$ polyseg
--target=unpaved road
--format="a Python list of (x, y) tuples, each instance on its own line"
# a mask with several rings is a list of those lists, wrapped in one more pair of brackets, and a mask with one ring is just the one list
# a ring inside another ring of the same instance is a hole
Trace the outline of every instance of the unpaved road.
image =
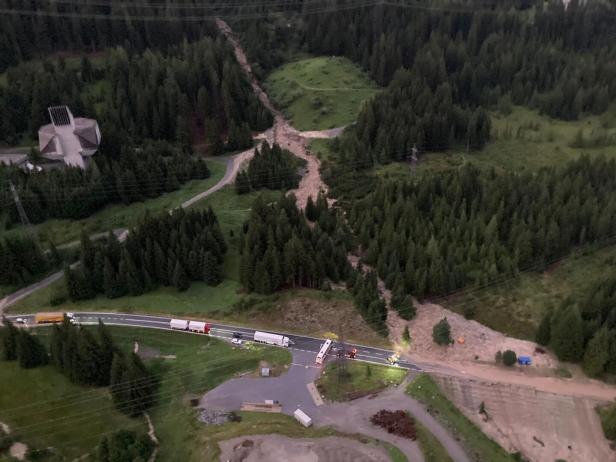
[[(289, 192), (295, 194), (298, 206), (303, 209), (306, 205), (308, 198), (312, 197), (315, 201), (320, 191), (326, 193), (328, 189), (326, 185), (322, 180), (320, 174), (320, 160), (310, 153), (307, 147), (308, 138), (316, 138), (315, 132), (309, 132), (313, 136), (305, 136), (288, 122), (280, 110), (275, 108), (267, 95), (253, 75), (251, 67), (241, 46), (228, 24), (220, 18), (215, 21), (218, 28), (233, 46), (236, 58), (248, 77), (255, 93), (264, 106), (268, 108), (274, 116), (274, 127), (266, 132), (265, 137), (269, 144), (276, 143), (288, 150), (298, 157), (306, 161), (307, 170), (297, 189)], [(331, 132), (327, 137), (331, 137)]]
[(316, 426), (331, 426), (345, 433), (362, 433), (393, 444), (405, 453), (410, 461), (424, 461), (417, 442), (390, 434), (370, 423), (370, 417), (381, 409), (396, 410), (401, 409), (409, 411), (415, 418), (431, 431), (446, 449), (454, 461), (465, 462), (469, 460), (461, 444), (452, 437), (446, 428), (431, 416), (420, 403), (405, 394), (406, 382), (397, 387), (386, 390), (373, 397), (368, 397), (344, 403), (328, 403), (317, 406), (311, 396), (306, 385), (315, 381), (322, 369), (314, 367), (314, 354), (294, 350), (292, 365), (287, 372), (278, 377), (268, 378), (260, 378), (244, 377), (231, 379), (206, 393), (201, 400), (200, 407), (227, 411), (238, 410), (243, 401), (262, 402), (267, 399), (274, 399), (280, 401), (284, 414), (292, 415), (296, 408), (300, 408), (310, 416)]
[(181, 208), (187, 208), (199, 201), (228, 185), (234, 183), (236, 177), (242, 165), (253, 157), (255, 149), (253, 146), (252, 148), (237, 154), (231, 157), (227, 160), (227, 167), (224, 176), (217, 183), (207, 190), (200, 193), (187, 200), (181, 204)]

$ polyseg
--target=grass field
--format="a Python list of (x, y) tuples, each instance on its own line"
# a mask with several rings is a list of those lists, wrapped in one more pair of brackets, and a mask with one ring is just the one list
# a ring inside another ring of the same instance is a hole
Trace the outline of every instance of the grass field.
[[(211, 187), (223, 177), (226, 167), (224, 163), (216, 160), (207, 163), (211, 173), (210, 179), (190, 181), (182, 186), (179, 190), (142, 202), (133, 203), (128, 205), (118, 204), (110, 205), (87, 218), (80, 220), (63, 220), (53, 219), (34, 226), (41, 240), (45, 242), (53, 241), (56, 245), (79, 239), (81, 233), (84, 229), (88, 234), (92, 234), (118, 228), (123, 228), (135, 225), (142, 216), (148, 211), (153, 213), (174, 208), (189, 198)], [(0, 232), (0, 236), (7, 236), (23, 233), (23, 229), (19, 226), (7, 231)]]
[[(195, 204), (194, 208), (203, 208), (211, 206), (217, 215), (229, 247), (225, 260), (224, 267), (226, 278), (216, 287), (209, 286), (204, 283), (194, 282), (186, 292), (179, 292), (173, 287), (164, 287), (137, 297), (126, 296), (111, 300), (101, 296), (94, 299), (81, 301), (74, 303), (68, 302), (53, 308), (68, 311), (110, 311), (162, 313), (223, 318), (242, 295), (237, 293), (240, 288), (238, 272), (239, 260), (237, 240), (242, 223), (248, 218), (252, 203), (259, 193), (237, 195), (231, 185)], [(11, 311), (23, 313), (40, 311), (49, 307), (49, 302), (53, 294), (64, 286), (62, 280), (46, 288), (40, 290), (11, 307)], [(265, 199), (269, 200), (278, 196), (278, 192), (264, 191)], [(233, 230), (233, 237), (229, 234)]]
[(498, 170), (529, 171), (548, 166), (556, 166), (585, 154), (592, 156), (599, 155), (616, 158), (616, 144), (598, 147), (572, 147), (580, 129), (586, 139), (596, 138), (602, 134), (616, 138), (616, 107), (612, 107), (609, 111), (600, 116), (589, 116), (577, 121), (560, 121), (541, 115), (536, 111), (521, 107), (514, 107), (511, 113), (506, 115), (496, 112), (491, 112), (492, 128), (492, 139), (482, 151), (466, 153), (463, 147), (444, 153), (428, 153), (423, 155), (418, 165), (411, 168), (409, 164), (396, 163), (377, 168), (378, 175), (396, 178), (403, 178), (427, 172), (437, 172), (460, 167), (469, 162), (479, 167), (490, 168), (494, 167)]
[(379, 89), (377, 85), (369, 79), (363, 71), (346, 58), (336, 57), (318, 57), (305, 59), (286, 64), (269, 75), (265, 82), (265, 88), (277, 106), (286, 112), (294, 126), (300, 130), (319, 130), (347, 125), (355, 120), (364, 102), (373, 96)]
[[(216, 386), (239, 372), (256, 370), (261, 360), (280, 367), (290, 363), (291, 356), (287, 350), (259, 346), (242, 349), (233, 348), (227, 343), (206, 336), (190, 335), (175, 332), (123, 327), (109, 327), (118, 347), (126, 351), (131, 350), (136, 340), (141, 350), (154, 359), (147, 360), (162, 376), (158, 402), (150, 411), (161, 446), (160, 460), (185, 460), (201, 450), (196, 434), (205, 427), (198, 423), (184, 399), (187, 394), (202, 393)], [(25, 442), (36, 447), (54, 446), (71, 460), (93, 449), (104, 433), (121, 429), (146, 430), (144, 419), (129, 419), (115, 411), (105, 390), (81, 388), (70, 383), (50, 366), (32, 370), (19, 369), (16, 364), (2, 362), (0, 369), (0, 421), (7, 422)], [(39, 331), (43, 337), (48, 337), (50, 329)], [(159, 359), (158, 356), (173, 355), (173, 359)]]
[(425, 427), (415, 419), (415, 425), (417, 433), (417, 440), (424, 458), (425, 462), (453, 462), (446, 450), (435, 436)]
[(534, 339), (536, 328), (546, 310), (557, 306), (570, 295), (581, 292), (613, 270), (616, 259), (616, 245), (593, 250), (578, 250), (544, 272), (521, 273), (518, 278), (463, 296), (452, 298), (442, 304), (448, 308), (463, 314), (469, 306), (475, 309), (474, 319), (487, 326), (511, 336), (528, 339)]
[(138, 429), (146, 428), (142, 420), (133, 421), (113, 409), (108, 393), (101, 389), (86, 389), (70, 383), (64, 376), (57, 372), (50, 366), (28, 370), (21, 369), (15, 362), (0, 362), (0, 421), (8, 423), (19, 442), (23, 441), (36, 448), (51, 446), (59, 448), (71, 460), (89, 451), (97, 444), (99, 434), (118, 428), (132, 426)]
[(114, 311), (132, 313), (153, 313), (191, 316), (222, 317), (229, 310), (237, 299), (237, 291), (240, 287), (238, 281), (228, 278), (216, 287), (209, 286), (204, 283), (194, 282), (186, 292), (178, 292), (174, 287), (162, 287), (137, 297), (127, 296), (114, 299), (109, 299), (102, 296), (93, 299), (76, 302), (67, 301), (59, 306), (51, 307), (49, 302), (55, 291), (64, 289), (64, 280), (58, 281), (46, 288), (40, 290), (11, 306), (10, 311), (16, 313), (29, 313), (47, 310), (76, 311)]
[(426, 374), (421, 374), (407, 387), (407, 394), (426, 405), (429, 412), (442, 423), (447, 426), (473, 456), (473, 460), (496, 462), (511, 462), (516, 459), (488, 437), (442, 394), (437, 384)]
[(332, 160), (333, 154), (330, 145), (332, 141), (329, 139), (313, 139), (310, 143), (310, 150), (322, 161), (328, 161)]
[(351, 361), (346, 362), (348, 377), (340, 382), (337, 366), (337, 362), (333, 361), (328, 363), (316, 384), (320, 392), (327, 400), (334, 401), (344, 401), (379, 391), (389, 386), (400, 384), (406, 375), (407, 371), (399, 368)]

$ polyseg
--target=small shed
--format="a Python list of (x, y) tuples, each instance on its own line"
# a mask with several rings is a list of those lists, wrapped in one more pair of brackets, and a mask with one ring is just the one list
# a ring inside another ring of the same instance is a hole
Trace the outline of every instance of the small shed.
[(265, 367), (261, 369), (261, 376), (264, 377), (269, 377), (270, 375), (270, 368)]

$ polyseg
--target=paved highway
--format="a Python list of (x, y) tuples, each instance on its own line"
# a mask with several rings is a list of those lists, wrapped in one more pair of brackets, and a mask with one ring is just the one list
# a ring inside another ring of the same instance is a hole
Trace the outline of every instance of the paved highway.
[[(75, 312), (74, 317), (81, 324), (96, 324), (100, 318), (106, 325), (118, 325), (169, 330), (170, 317), (133, 314), (113, 313)], [(356, 360), (388, 365), (387, 358), (392, 355), (393, 351), (379, 348), (348, 343), (346, 348), (357, 348)], [(267, 331), (287, 336), (291, 343), (289, 349), (314, 353), (316, 357), (325, 339), (279, 332)], [(239, 333), (246, 340), (251, 340), (256, 329), (212, 323), (211, 335), (224, 339), (231, 339), (234, 333)], [(6, 317), (14, 322), (17, 318), (25, 319), (28, 325), (35, 325), (34, 314), (21, 315), (15, 314)], [(397, 365), (402, 368), (418, 371), (422, 370), (419, 366), (401, 359)]]

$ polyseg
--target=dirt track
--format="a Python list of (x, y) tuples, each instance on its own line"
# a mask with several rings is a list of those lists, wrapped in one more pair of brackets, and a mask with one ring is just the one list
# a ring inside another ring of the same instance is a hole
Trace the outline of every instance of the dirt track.
[[(265, 107), (269, 109), (274, 116), (274, 126), (262, 135), (269, 144), (276, 143), (307, 162), (307, 170), (299, 185), (298, 189), (288, 192), (295, 194), (298, 206), (303, 209), (306, 205), (308, 198), (312, 197), (314, 201), (321, 191), (326, 193), (328, 189), (320, 175), (320, 161), (310, 153), (307, 147), (307, 138), (320, 137), (314, 132), (309, 132), (309, 136), (304, 137), (301, 132), (291, 126), (282, 113), (276, 109), (253, 75), (251, 67), (239, 42), (226, 22), (220, 19), (216, 19), (217, 26), (233, 46), (236, 59), (248, 76), (252, 87), (256, 95)], [(327, 132), (323, 137), (330, 137), (332, 133)]]

